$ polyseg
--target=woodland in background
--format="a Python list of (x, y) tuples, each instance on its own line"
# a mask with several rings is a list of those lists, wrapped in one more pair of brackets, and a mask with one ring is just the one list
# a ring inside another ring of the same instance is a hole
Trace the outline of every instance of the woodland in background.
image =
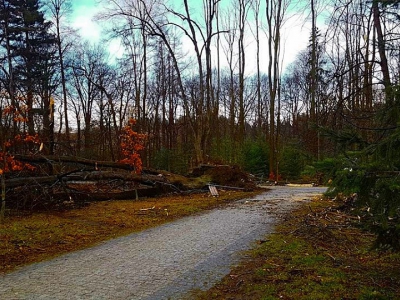
[[(101, 161), (121, 161), (125, 159), (121, 138), (123, 131), (132, 119), (136, 120), (131, 132), (146, 134), (146, 140), (140, 154), (143, 166), (184, 174), (201, 163), (215, 163), (237, 165), (263, 179), (284, 180), (303, 178), (318, 178), (322, 183), (332, 179), (331, 194), (353, 194), (362, 209), (372, 210), (370, 225), (384, 236), (390, 231), (389, 244), (400, 240), (400, 181), (398, 177), (400, 141), (399, 134), (399, 73), (400, 69), (399, 24), (398, 0), (308, 1), (274, 0), (204, 0), (200, 9), (186, 0), (175, 6), (166, 1), (154, 0), (103, 0), (104, 10), (96, 17), (100, 22), (109, 24), (104, 35), (109, 40), (118, 38), (124, 51), (123, 59), (111, 60), (105, 47), (107, 39), (93, 44), (82, 38), (67, 25), (72, 6), (69, 0), (0, 0), (0, 146), (2, 150), (2, 179), (25, 176), (33, 166), (13, 159), (18, 155), (62, 157), (69, 156)], [(306, 19), (311, 25), (309, 44), (286, 70), (281, 70), (284, 51), (283, 30), (289, 19), (297, 16)], [(63, 171), (50, 166), (34, 170), (35, 175), (48, 175)], [(256, 55), (256, 73), (248, 74), (249, 55)], [(260, 56), (268, 58), (268, 67), (260, 66)], [(183, 44), (192, 49), (192, 56), (185, 52)], [(248, 50), (250, 43), (256, 53)]]

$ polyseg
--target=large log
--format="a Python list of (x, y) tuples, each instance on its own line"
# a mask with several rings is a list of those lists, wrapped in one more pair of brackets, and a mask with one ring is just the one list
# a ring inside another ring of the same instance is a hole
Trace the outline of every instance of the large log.
[(32, 155), (23, 155), (17, 154), (13, 157), (18, 160), (29, 163), (45, 163), (49, 164), (60, 163), (65, 163), (78, 164), (88, 166), (99, 169), (100, 168), (113, 168), (126, 170), (131, 171), (135, 171), (131, 165), (117, 162), (93, 160), (79, 157), (75, 156), (54, 156)]
[(131, 174), (123, 174), (115, 172), (100, 172), (96, 171), (90, 172), (82, 172), (77, 172), (59, 175), (46, 176), (34, 177), (20, 177), (8, 179), (5, 182), (7, 188), (14, 188), (19, 186), (30, 185), (40, 185), (53, 184), (59, 181), (66, 183), (69, 181), (83, 181), (116, 180), (120, 180), (124, 181), (135, 182), (143, 185), (152, 187), (156, 185), (157, 183), (162, 185), (167, 183), (161, 178), (156, 176), (150, 175), (142, 176)]
[[(18, 155), (14, 155), (14, 159), (37, 166), (37, 170), (46, 169), (39, 166), (41, 165), (50, 165), (53, 172), (55, 169), (62, 170), (67, 170), (63, 173), (54, 175), (50, 173), (47, 177), (37, 173), (29, 177), (18, 177), (6, 179), (5, 184), (8, 191), (9, 201), (19, 207), (27, 207), (37, 205), (39, 199), (40, 204), (46, 205), (47, 204), (61, 203), (66, 199), (70, 199), (76, 202), (95, 201), (113, 199), (135, 199), (136, 197), (153, 196), (161, 193), (176, 192), (181, 190), (171, 183), (166, 176), (160, 174), (155, 170), (145, 169), (140, 176), (134, 173), (132, 167), (127, 164), (109, 161), (100, 161), (71, 156)], [(43, 191), (43, 198), (39, 195)], [(28, 191), (36, 191), (32, 194)]]
[(136, 199), (139, 197), (153, 197), (160, 194), (179, 191), (176, 187), (167, 182), (163, 182), (158, 176), (150, 175), (151, 179), (147, 176), (135, 176), (129, 172), (126, 176), (115, 172), (104, 172), (106, 174), (99, 174), (103, 172), (93, 171), (94, 175), (89, 172), (78, 172), (54, 176), (26, 177), (6, 179), (7, 197), (7, 201), (9, 206), (20, 209), (27, 209), (48, 207), (61, 204), (66, 200), (79, 205), (91, 201), (95, 201), (125, 199)]

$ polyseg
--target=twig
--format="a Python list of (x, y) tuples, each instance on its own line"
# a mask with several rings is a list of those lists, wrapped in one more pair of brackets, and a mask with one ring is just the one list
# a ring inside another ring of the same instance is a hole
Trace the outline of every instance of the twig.
[(144, 208), (140, 209), (140, 211), (144, 211), (153, 210), (155, 209), (155, 206), (154, 206), (150, 208)]

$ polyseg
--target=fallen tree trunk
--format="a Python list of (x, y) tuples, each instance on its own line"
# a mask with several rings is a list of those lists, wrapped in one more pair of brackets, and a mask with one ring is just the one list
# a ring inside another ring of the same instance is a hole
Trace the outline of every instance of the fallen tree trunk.
[[(81, 206), (88, 202), (93, 201), (136, 199), (140, 197), (153, 197), (160, 194), (180, 191), (177, 187), (171, 184), (165, 176), (149, 174), (138, 175), (132, 172), (121, 170), (118, 171), (109, 169), (101, 170), (85, 167), (56, 175), (23, 177), (10, 178), (4, 181), (7, 191), (7, 201), (9, 206), (18, 209), (23, 209), (46, 208), (71, 204)], [(45, 158), (40, 158), (35, 161), (43, 162)], [(116, 166), (112, 163), (108, 163), (107, 166)], [(85, 161), (85, 165), (89, 165), (89, 161)], [(30, 157), (28, 161), (32, 163)]]
[(80, 171), (78, 172), (70, 173), (67, 175), (55, 175), (35, 177), (22, 177), (7, 179), (5, 180), (5, 184), (7, 188), (14, 188), (19, 186), (30, 185), (37, 185), (53, 184), (59, 181), (65, 183), (73, 181), (85, 181), (116, 180), (120, 180), (129, 182), (133, 182), (147, 186), (153, 186), (157, 183), (162, 184), (167, 184), (161, 178), (150, 176), (140, 176), (132, 174), (121, 174), (113, 172), (102, 172), (94, 171), (93, 173), (89, 172), (84, 172)]
[(122, 173), (124, 172), (107, 171), (85, 170), (81, 170), (83, 171), (78, 171), (70, 174), (66, 176), (68, 180), (115, 180), (117, 179), (125, 181), (132, 181), (147, 185), (152, 185), (156, 181), (166, 181), (163, 177), (152, 175), (146, 174), (142, 175), (138, 175), (133, 173), (128, 172)]
[[(102, 161), (70, 156), (18, 155), (13, 155), (16, 160), (36, 166), (35, 173), (22, 172), (9, 175), (5, 182), (9, 204), (18, 209), (28, 209), (48, 207), (61, 205), (65, 202), (83, 204), (89, 201), (94, 201), (114, 199), (135, 199), (139, 197), (149, 197), (174, 192), (180, 193), (191, 187), (184, 185), (185, 180), (164, 172), (148, 169), (144, 169), (141, 175), (137, 175), (129, 164), (109, 161)], [(26, 177), (10, 177), (22, 174)]]
[(7, 188), (12, 188), (25, 185), (40, 184), (52, 184), (58, 181), (66, 182), (74, 180), (76, 181), (95, 180), (120, 180), (139, 183), (148, 186), (154, 186), (156, 181), (163, 184), (167, 183), (164, 177), (158, 176), (158, 172), (153, 170), (148, 169), (144, 170), (143, 175), (138, 175), (133, 172), (122, 172), (110, 171), (115, 170), (134, 171), (131, 165), (122, 163), (109, 161), (101, 161), (71, 156), (54, 156), (32, 155), (23, 155), (17, 154), (13, 157), (19, 161), (35, 165), (41, 164), (54, 165), (58, 164), (75, 166), (80, 165), (84, 166), (84, 168), (72, 170), (62, 174), (43, 176), (22, 177), (7, 179), (5, 182)]
[(47, 156), (39, 155), (41, 156), (35, 155), (21, 155), (17, 154), (13, 157), (20, 161), (36, 164), (39, 163), (49, 164), (60, 163), (64, 163), (77, 164), (94, 167), (94, 169), (105, 168), (113, 168), (126, 170), (131, 171), (135, 171), (131, 165), (117, 162), (92, 160), (74, 156)]

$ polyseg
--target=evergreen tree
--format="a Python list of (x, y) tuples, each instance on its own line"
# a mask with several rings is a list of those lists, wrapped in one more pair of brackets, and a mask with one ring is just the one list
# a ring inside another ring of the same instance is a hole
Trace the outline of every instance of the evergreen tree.
[(400, 1), (378, 0), (367, 1), (371, 4), (371, 9), (374, 14), (374, 27), (377, 37), (376, 42), (379, 58), (379, 66), (382, 75), (380, 85), (384, 92), (384, 102), (376, 103), (370, 108), (374, 110), (375, 114), (371, 116), (371, 126), (352, 126), (350, 131), (344, 132), (330, 131), (330, 137), (335, 139), (343, 145), (352, 145), (352, 151), (347, 151), (341, 165), (337, 167), (334, 183), (330, 189), (331, 193), (337, 195), (342, 193), (353, 196), (349, 197), (358, 205), (357, 213), (361, 218), (366, 227), (373, 230), (377, 235), (376, 246), (386, 248), (400, 250), (400, 161), (399, 157), (400, 149), (400, 100), (399, 85), (394, 73), (390, 69), (390, 60), (395, 52), (389, 51), (394, 40), (388, 38), (389, 34), (383, 30), (384, 25), (381, 20), (398, 19), (397, 7)]
[(3, 40), (3, 47), (5, 45), (8, 68), (9, 93), (13, 99), (17, 92), (28, 109), (26, 117), (27, 121), (28, 133), (32, 135), (36, 133), (34, 121), (36, 114), (43, 117), (43, 131), (46, 133), (44, 139), (50, 142), (51, 128), (51, 118), (52, 104), (50, 100), (51, 92), (55, 89), (56, 41), (54, 35), (50, 33), (51, 23), (45, 20), (43, 12), (41, 10), (39, 0), (2, 0), (1, 4), (4, 9), (0, 15), (3, 29), (0, 36), (0, 40)]
[[(14, 2), (7, 0), (0, 0), (0, 79), (2, 83), (1, 91), (4, 97), (2, 99), (0, 108), (2, 112), (9, 105), (18, 111), (19, 104), (16, 100), (17, 92), (17, 86), (15, 76), (15, 64), (16, 66), (15, 55), (12, 46), (15, 40), (15, 37), (19, 29), (20, 17), (17, 7)], [(7, 119), (2, 115), (0, 131), (1, 131), (0, 142), (3, 150), (4, 142), (17, 135), (18, 127), (18, 122), (10, 115), (11, 118)]]
[[(14, 43), (12, 48), (16, 57), (18, 57), (19, 62), (16, 68), (16, 74), (21, 84), (21, 88), (26, 96), (26, 103), (28, 110), (28, 128), (29, 134), (35, 134), (34, 121), (34, 101), (37, 100), (39, 105), (43, 105), (42, 101), (48, 104), (48, 99), (42, 99), (39, 94), (43, 86), (50, 87), (50, 79), (54, 73), (54, 69), (48, 66), (55, 54), (55, 37), (49, 31), (51, 26), (50, 22), (45, 21), (43, 13), (39, 9), (39, 0), (26, 0), (24, 1), (15, 1), (17, 7), (19, 4), (19, 11), (21, 18), (19, 21), (19, 29), (16, 33)], [(47, 104), (43, 109), (49, 108)]]
[(1, 72), (0, 79), (4, 88), (6, 89), (10, 97), (13, 98), (15, 90), (13, 79), (13, 63), (11, 45), (11, 41), (15, 35), (15, 31), (17, 30), (16, 25), (18, 17), (18, 12), (15, 6), (10, 1), (4, 0), (0, 0), (0, 62), (2, 67), (0, 69)]

